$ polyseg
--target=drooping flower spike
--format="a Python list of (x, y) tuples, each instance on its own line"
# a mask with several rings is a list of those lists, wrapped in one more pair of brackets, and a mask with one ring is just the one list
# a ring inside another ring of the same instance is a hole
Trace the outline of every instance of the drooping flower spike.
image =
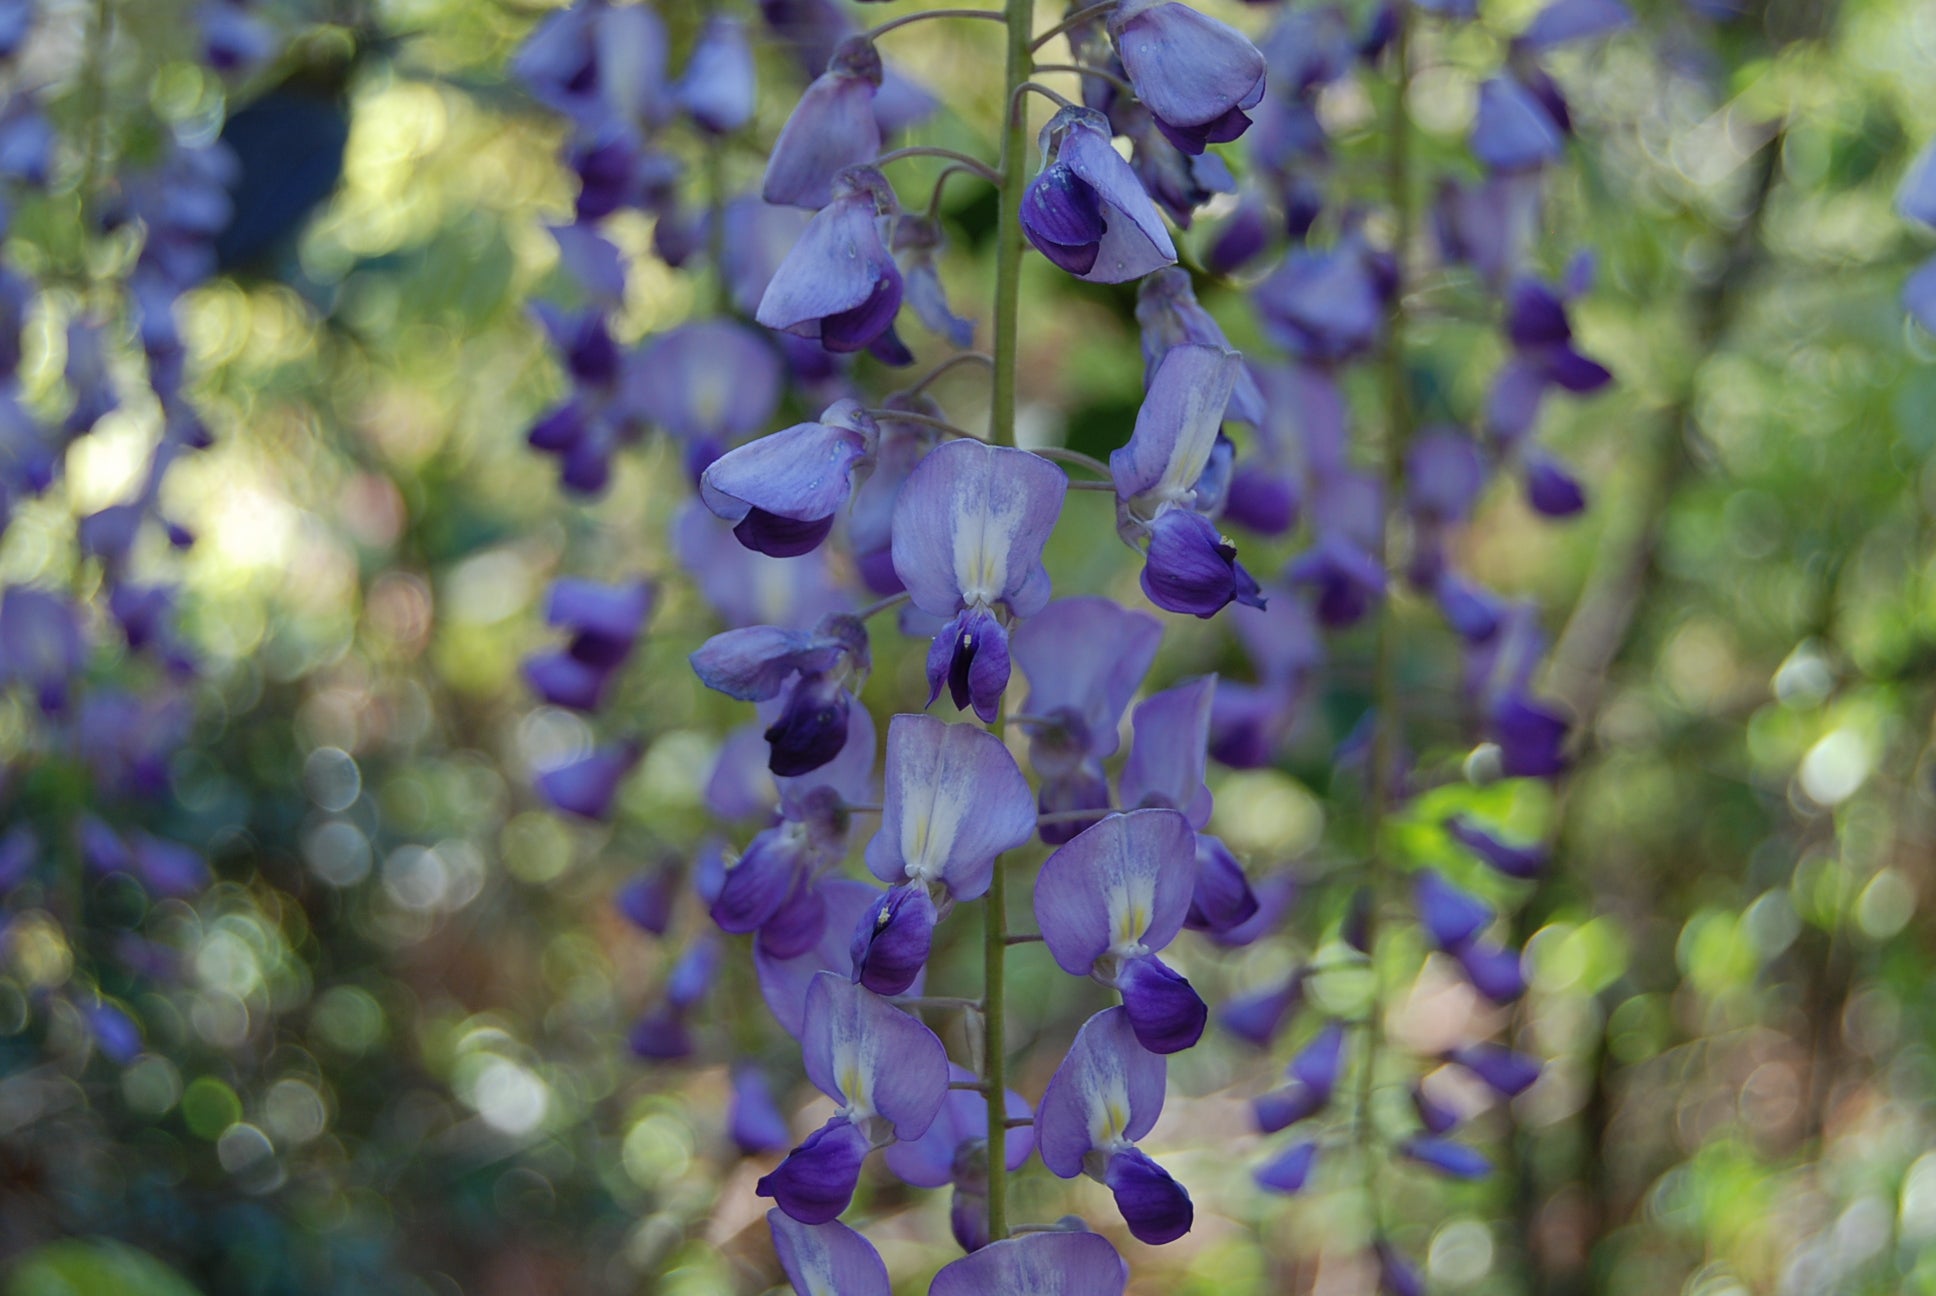
[(931, 703), (945, 683), (957, 708), (972, 707), (985, 724), (994, 720), (1010, 674), (1008, 635), (996, 609), (1024, 619), (1042, 610), (1050, 596), (1050, 581), (1041, 556), (1067, 491), (1067, 476), (1056, 466), (1029, 452), (962, 439), (946, 442), (930, 452), (908, 478), (895, 505), (891, 549), (894, 567), (916, 609), (948, 622), (935, 638), (926, 661)]
[(781, 1211), (804, 1224), (822, 1224), (837, 1217), (848, 1205), (866, 1153), (899, 1139), (919, 1139), (933, 1123), (948, 1092), (948, 1067), (945, 1047), (924, 1024), (871, 992), (830, 972), (816, 975), (807, 992), (801, 1040), (808, 1079), (840, 1107), (834, 1116), (755, 1186), (759, 1195), (774, 1198)]
[(1089, 976), (1118, 990), (1139, 1043), (1153, 1053), (1170, 1054), (1195, 1045), (1207, 1020), (1207, 1007), (1186, 981), (1155, 956), (1177, 936), (1189, 908), (1196, 875), (1195, 835), (1186, 819), (1174, 810), (1148, 809), (1107, 817), (1055, 851), (1042, 866), (1033, 895), (1039, 930), (1058, 966), (1072, 975)]
[(855, 400), (840, 400), (823, 412), (818, 420), (795, 425), (727, 452), (704, 469), (699, 485), (700, 498), (719, 517), (734, 524), (734, 535), (747, 547), (774, 557), (793, 557), (816, 548), (830, 533), (837, 515), (851, 494), (853, 479), (870, 467), (880, 437), (879, 425)]
[(798, 1296), (891, 1296), (892, 1290), (886, 1266), (872, 1245), (859, 1233), (836, 1220), (815, 1224), (802, 1223), (781, 1210), (770, 1210), (766, 1216), (779, 1262)]
[(1065, 107), (1053, 117), (1040, 136), (1045, 165), (1023, 193), (1021, 227), (1032, 243), (1054, 264), (1078, 278), (1097, 283), (1130, 282), (1176, 261), (1175, 247), (1161, 217), (1131, 167), (1112, 147), (1110, 124), (1102, 114), (1086, 108)]
[(1065, 1180), (1085, 1174), (1110, 1188), (1133, 1236), (1157, 1246), (1182, 1237), (1193, 1225), (1194, 1211), (1188, 1192), (1135, 1145), (1152, 1129), (1161, 1111), (1166, 1083), (1166, 1061), (1139, 1044), (1126, 1011), (1119, 1006), (1094, 1015), (1080, 1029), (1069, 1052), (1049, 1082), (1036, 1115), (1036, 1143), (1045, 1167)]
[[(1154, 660), (1162, 633), (1161, 621), (1101, 597), (1078, 597), (1054, 601), (1014, 632), (1011, 654), (1030, 685), (1022, 712), (1030, 718), (1030, 763), (1041, 784), (1038, 803), (1044, 814), (1094, 808), (1099, 820), (1111, 801), (1100, 763), (1117, 752), (1122, 713)], [(1059, 846), (1088, 825), (1075, 821), (1041, 824), (1040, 835), (1045, 843)]]
[(823, 71), (806, 90), (772, 147), (760, 195), (766, 203), (817, 209), (826, 207), (837, 196), (836, 176), (846, 168), (871, 163), (881, 154), (881, 133), (875, 113), (875, 100), (884, 79), (880, 55), (872, 43), (857, 37), (842, 42)]
[(1266, 67), (1262, 53), (1240, 32), (1175, 0), (1125, 0), (1109, 13), (1108, 29), (1130, 83), (1168, 141), (1187, 154), (1202, 154), (1208, 144), (1234, 141), (1251, 125), (1245, 110), (1256, 107), (1265, 93)]
[(997, 1241), (943, 1267), (933, 1279), (927, 1296), (1123, 1296), (1128, 1283), (1128, 1266), (1105, 1237), (1085, 1231), (1047, 1231)]
[(886, 363), (907, 363), (910, 358), (892, 330), (903, 296), (903, 279), (883, 236), (882, 219), (897, 210), (894, 193), (878, 170), (857, 167), (841, 172), (834, 182), (830, 202), (816, 214), (773, 274), (755, 315), (761, 325), (817, 341), (829, 352), (846, 353), (868, 349)]
[(1208, 618), (1234, 600), (1259, 608), (1264, 605), (1257, 582), (1236, 560), (1236, 550), (1203, 513), (1220, 509), (1221, 492), (1206, 489), (1227, 405), (1241, 370), (1241, 359), (1234, 351), (1193, 343), (1170, 346), (1157, 365), (1128, 444), (1110, 455), (1110, 468), (1118, 499), (1118, 530), (1126, 542), (1145, 551), (1142, 586), (1152, 602), (1167, 610)]

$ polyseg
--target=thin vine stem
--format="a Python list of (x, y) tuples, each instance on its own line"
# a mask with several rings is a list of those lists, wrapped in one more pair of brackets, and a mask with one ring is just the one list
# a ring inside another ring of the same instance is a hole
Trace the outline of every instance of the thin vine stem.
[(883, 598), (855, 613), (856, 618), (864, 621), (893, 608), (906, 601), (909, 597), (906, 591)]
[(1111, 477), (1111, 471), (1108, 465), (1084, 453), (1063, 447), (1034, 447), (1032, 452), (1044, 458), (1081, 467), (1105, 477)]
[(912, 385), (904, 390), (906, 395), (913, 396), (919, 394), (935, 381), (952, 370), (966, 364), (975, 363), (993, 368), (994, 357), (982, 352), (969, 351), (957, 354), (937, 364)]
[[(1394, 647), (1396, 628), (1388, 594), (1378, 613), (1373, 681), (1375, 720), (1371, 746), (1365, 884), (1369, 895), (1363, 940), (1371, 973), (1371, 990), (1363, 1022), (1363, 1045), (1353, 1127), (1361, 1165), (1364, 1202), (1374, 1236), (1381, 1232), (1379, 1175), (1381, 1156), (1374, 1126), (1375, 1079), (1379, 1058), (1383, 996), (1377, 954), (1380, 897), (1386, 871), (1393, 763), (1402, 724)], [(1409, 8), (1399, 7), (1393, 45), (1394, 75), (1392, 116), (1386, 159), (1386, 184), (1394, 215), (1393, 251), (1396, 277), (1384, 351), (1387, 422), (1384, 450), (1385, 485), (1376, 556), (1381, 567), (1389, 566), (1399, 514), (1394, 506), (1412, 424), (1405, 354), (1406, 259), (1413, 227), (1410, 163), (1410, 123), (1405, 101), (1409, 87)]]
[(919, 22), (937, 19), (976, 19), (1007, 22), (1007, 13), (998, 9), (971, 9), (953, 8), (921, 11), (901, 16), (882, 23), (863, 33), (863, 38), (872, 41), (900, 28)]
[(1102, 80), (1126, 93), (1133, 94), (1135, 90), (1127, 80), (1103, 69), (1094, 68), (1075, 64), (1049, 64), (1039, 63), (1034, 66), (1037, 73), (1067, 73)]
[[(1019, 292), (1024, 242), (1020, 219), (1027, 150), (1026, 111), (1022, 103), (1032, 64), (1030, 38), (1036, 0), (1008, 0), (1001, 156), (1002, 180), (996, 236), (996, 281), (994, 303), (991, 441), (998, 446), (1016, 445)], [(1009, 1237), (1006, 1155), (1006, 984), (1007, 924), (1006, 871), (998, 859), (984, 905), (983, 1081), (986, 1097), (987, 1222), (989, 1239), (998, 1241)]]
[(935, 146), (915, 145), (895, 149), (881, 155), (871, 164), (878, 168), (897, 161), (913, 158), (939, 158), (949, 161), (955, 166), (974, 174), (999, 188), (1003, 182), (1001, 174), (980, 160), (955, 150)]
[(1032, 91), (1050, 100), (1062, 108), (1071, 108), (1075, 106), (1069, 99), (1046, 86), (1031, 80), (1025, 80), (1015, 85), (1010, 95), (1011, 113), (1017, 111), (1016, 107), (1025, 93)]
[(1066, 16), (1063, 20), (1032, 39), (1027, 48), (1031, 54), (1070, 30), (1095, 17), (1115, 8), (1119, 0), (1101, 0)]
[(930, 428), (961, 439), (982, 440), (980, 436), (939, 418), (908, 411), (884, 408), (872, 408), (862, 411), (879, 421), (901, 423)]

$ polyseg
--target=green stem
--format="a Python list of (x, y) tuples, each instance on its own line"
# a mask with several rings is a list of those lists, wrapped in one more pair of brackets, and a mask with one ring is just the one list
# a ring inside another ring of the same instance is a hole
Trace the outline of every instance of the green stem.
[[(1388, 594), (1378, 614), (1374, 670), (1375, 725), (1371, 745), (1365, 886), (1369, 894), (1364, 943), (1372, 973), (1372, 990), (1365, 1018), (1355, 1128), (1362, 1168), (1365, 1204), (1374, 1236), (1380, 1232), (1379, 1181), (1382, 1155), (1377, 1144), (1373, 1107), (1383, 1007), (1376, 955), (1380, 899), (1385, 870), (1393, 761), (1401, 728), (1400, 695), (1395, 666), (1396, 628)], [(1388, 318), (1385, 352), (1387, 423), (1384, 451), (1384, 509), (1376, 555), (1382, 568), (1389, 566), (1398, 514), (1392, 502), (1398, 495), (1412, 422), (1405, 357), (1406, 260), (1413, 229), (1410, 165), (1410, 124), (1405, 102), (1409, 84), (1409, 8), (1401, 5), (1393, 44), (1394, 78), (1392, 115), (1385, 178), (1394, 216), (1393, 253), (1398, 278)]]
[[(1002, 176), (996, 242), (996, 281), (993, 327), (993, 395), (990, 441), (999, 446), (1015, 446), (1019, 300), (1023, 245), (1019, 211), (1026, 180), (1027, 112), (1019, 87), (1029, 80), (1032, 63), (1030, 42), (1034, 21), (1034, 0), (1007, 0), (1006, 50), (1003, 98), (1004, 111), (1000, 164)], [(987, 1100), (987, 1203), (989, 1236), (993, 1241), (1007, 1238), (1005, 976), (1007, 926), (1005, 869), (998, 860), (986, 899), (984, 930), (984, 1080)]]

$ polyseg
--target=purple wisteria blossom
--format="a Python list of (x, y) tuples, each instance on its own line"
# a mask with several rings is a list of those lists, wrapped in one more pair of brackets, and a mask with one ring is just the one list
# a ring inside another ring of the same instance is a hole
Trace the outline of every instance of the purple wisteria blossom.
[[(763, 999), (782, 1028), (797, 1039), (803, 1027), (806, 993), (814, 978), (823, 971), (850, 978), (851, 937), (884, 893), (864, 882), (829, 876), (816, 883), (814, 889), (825, 914), (825, 928), (818, 942), (804, 951), (782, 958), (755, 941), (754, 964)], [(923, 977), (917, 976), (906, 992), (919, 994)]]
[(706, 468), (699, 482), (700, 499), (718, 516), (734, 524), (734, 535), (749, 548), (776, 557), (793, 557), (817, 547), (830, 533), (837, 514), (851, 495), (853, 479), (869, 470), (881, 434), (878, 424), (855, 400), (840, 400), (823, 412), (817, 421), (798, 424), (727, 452)]
[(1050, 582), (1040, 556), (1067, 494), (1067, 475), (1046, 460), (1025, 451), (957, 439), (935, 448), (909, 476), (895, 505), (892, 533), (892, 562), (916, 609), (947, 622), (935, 637), (926, 662), (931, 704), (945, 683), (958, 710), (971, 706), (985, 723), (994, 721), (1010, 672), (1008, 633), (996, 609), (1022, 619), (1036, 614), (1049, 602)]
[(880, 54), (870, 42), (857, 37), (842, 42), (823, 71), (805, 91), (772, 147), (762, 187), (764, 202), (821, 210), (837, 197), (836, 177), (847, 168), (872, 163), (881, 152), (881, 132), (875, 113), (875, 101), (884, 80)]
[(1089, 976), (1118, 990), (1138, 1042), (1152, 1053), (1170, 1054), (1195, 1045), (1207, 1021), (1207, 1007), (1186, 980), (1156, 957), (1181, 931), (1196, 882), (1196, 836), (1184, 815), (1169, 809), (1146, 809), (1109, 817), (1088, 828), (1055, 851), (1043, 865), (1035, 884), (1034, 907), (1040, 932), (1058, 966), (1072, 975)]
[(1127, 77), (1166, 139), (1186, 154), (1201, 154), (1207, 145), (1237, 139), (1252, 124), (1244, 111), (1255, 107), (1264, 97), (1266, 77), (1265, 57), (1240, 32), (1175, 0), (1124, 0), (1108, 14), (1108, 29)]
[[(965, 1251), (975, 1251), (990, 1244), (987, 1223), (987, 1102), (981, 1094), (965, 1088), (950, 1091), (933, 1125), (918, 1139), (894, 1143), (883, 1156), (888, 1168), (909, 1185), (926, 1188), (954, 1187), (950, 1213), (952, 1233)], [(1021, 1169), (1034, 1150), (1032, 1112), (1027, 1102), (1011, 1089), (1004, 1092), (1004, 1107), (1008, 1120), (1030, 1122), (1006, 1134), (1004, 1163), (1009, 1174)], [(977, 1077), (967, 1069), (950, 1064), (950, 1078), (957, 1084), (972, 1085)]]
[(893, 190), (877, 170), (857, 166), (838, 173), (828, 203), (816, 214), (770, 278), (755, 317), (763, 326), (817, 341), (827, 352), (842, 353), (869, 350), (885, 363), (906, 363), (911, 359), (892, 330), (903, 297), (903, 280), (883, 233), (883, 220), (897, 210)]
[(558, 810), (586, 819), (600, 821), (608, 818), (619, 788), (643, 754), (642, 745), (628, 741), (607, 745), (543, 771), (537, 777), (536, 786), (545, 799)]
[(1127, 809), (1156, 807), (1183, 810), (1192, 828), (1201, 829), (1208, 821), (1213, 808), (1213, 797), (1204, 781), (1210, 718), (1218, 681), (1216, 675), (1190, 680), (1144, 699), (1132, 715), (1132, 750), (1119, 778), (1120, 804)]
[(674, 99), (693, 121), (712, 134), (729, 134), (746, 125), (755, 112), (758, 89), (755, 64), (743, 22), (734, 17), (716, 14), (708, 17), (692, 49), (685, 69), (673, 89)]
[(875, 876), (891, 885), (914, 884), (934, 889), (957, 901), (977, 899), (988, 890), (997, 856), (1026, 842), (1034, 835), (1036, 810), (1028, 784), (1003, 743), (990, 733), (967, 724), (950, 725), (924, 715), (903, 714), (890, 721), (885, 768), (886, 784), (881, 827), (865, 848), (866, 863)]
[(1025, 235), (1053, 264), (1083, 280), (1101, 283), (1129, 282), (1175, 262), (1176, 250), (1161, 217), (1131, 167), (1112, 147), (1109, 122), (1102, 114), (1084, 107), (1062, 108), (1041, 133), (1044, 167), (1023, 194), (1021, 222)]
[(1125, 1008), (1117, 1007), (1099, 1013), (1087, 1020), (1046, 1088), (1036, 1115), (1036, 1143), (1045, 1167), (1065, 1180), (1085, 1174), (1110, 1188), (1133, 1236), (1157, 1246), (1175, 1240), (1191, 1230), (1195, 1212), (1188, 1192), (1136, 1146), (1160, 1116), (1166, 1085), (1166, 1061), (1140, 1045)]
[(1091, 1232), (1058, 1230), (1024, 1235), (995, 1242), (942, 1268), (934, 1277), (927, 1296), (1114, 1296), (1123, 1296), (1128, 1280), (1128, 1265), (1105, 1238)]
[(850, 1200), (865, 1156), (874, 1148), (924, 1135), (939, 1113), (949, 1090), (946, 1049), (926, 1026), (873, 993), (829, 972), (816, 976), (807, 992), (801, 1040), (808, 1079), (840, 1106), (835, 1115), (756, 1185), (759, 1195), (773, 1198), (783, 1213), (804, 1224), (823, 1224), (839, 1216)]
[(1285, 1072), (1291, 1084), (1255, 1099), (1253, 1109), (1258, 1128), (1265, 1133), (1274, 1133), (1316, 1114), (1329, 1103), (1342, 1071), (1345, 1037), (1341, 1023), (1330, 1022), (1319, 1029), (1294, 1058)]
[(850, 710), (856, 705), (853, 692), (872, 664), (866, 627), (852, 615), (828, 614), (810, 631), (793, 631), (774, 626), (743, 627), (714, 636), (689, 657), (696, 675), (709, 687), (740, 700), (773, 703), (774, 717), (763, 735), (770, 746), (769, 770), (779, 777), (802, 776), (826, 764), (843, 751), (848, 738)]
[[(1118, 750), (1122, 713), (1154, 661), (1162, 633), (1160, 621), (1101, 597), (1078, 597), (1054, 601), (1015, 631), (1011, 653), (1030, 685), (1023, 709), (1030, 737), (1030, 763), (1040, 782), (1038, 804), (1043, 814), (1094, 809), (1099, 820), (1111, 803), (1101, 764)], [(1058, 846), (1088, 826), (1079, 820), (1041, 824), (1040, 835), (1045, 843)]]
[(1226, 408), (1242, 367), (1237, 353), (1191, 342), (1170, 347), (1157, 366), (1128, 444), (1110, 455), (1110, 469), (1118, 500), (1118, 531), (1127, 543), (1144, 550), (1143, 590), (1159, 608), (1208, 618), (1233, 601), (1263, 607), (1259, 584), (1236, 560), (1236, 548), (1205, 515), (1221, 509), (1221, 492), (1211, 488), (1213, 461)]
[(783, 385), (782, 364), (766, 337), (732, 320), (697, 320), (648, 340), (628, 376), (634, 387), (638, 407), (647, 420), (687, 445), (691, 454), (709, 459), (766, 426), (778, 405)]
[(834, 1219), (819, 1223), (803, 1223), (781, 1210), (771, 1210), (766, 1216), (779, 1262), (796, 1292), (810, 1296), (892, 1296), (888, 1272), (876, 1250), (861, 1234)]
[(560, 579), (553, 584), (546, 598), (546, 624), (570, 631), (567, 647), (535, 655), (524, 662), (523, 675), (533, 691), (552, 704), (589, 712), (599, 708), (612, 682), (630, 656), (652, 607), (655, 590), (644, 580), (612, 587), (581, 579)]

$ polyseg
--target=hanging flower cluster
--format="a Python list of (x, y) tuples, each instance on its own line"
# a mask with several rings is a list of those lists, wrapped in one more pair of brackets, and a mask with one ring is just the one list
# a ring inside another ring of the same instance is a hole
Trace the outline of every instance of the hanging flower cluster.
[[(757, 711), (723, 746), (706, 801), (742, 845), (704, 848), (689, 877), (719, 933), (746, 938), (761, 994), (835, 1112), (759, 1180), (780, 1263), (799, 1292), (888, 1292), (887, 1270), (867, 1239), (843, 1222), (871, 1154), (910, 1186), (953, 1188), (952, 1232), (969, 1256), (939, 1270), (930, 1292), (1122, 1293), (1128, 1272), (1109, 1241), (1078, 1220), (1019, 1227), (1008, 1218), (1006, 1179), (1036, 1154), (1050, 1174), (1105, 1184), (1131, 1237), (1162, 1246), (1192, 1229), (1189, 1190), (1142, 1146), (1163, 1109), (1171, 1056), (1198, 1044), (1213, 1014), (1171, 953), (1180, 941), (1239, 947), (1274, 932), (1294, 904), (1288, 876), (1252, 878), (1211, 826), (1208, 766), (1267, 767), (1287, 752), (1339, 635), (1369, 621), (1388, 642), (1401, 589), (1437, 609), (1461, 655), (1476, 777), (1555, 777), (1565, 768), (1566, 718), (1533, 687), (1544, 648), (1534, 609), (1498, 598), (1455, 570), (1456, 541), (1494, 473), (1516, 473), (1534, 510), (1561, 519), (1585, 507), (1578, 480), (1533, 443), (1548, 395), (1590, 395), (1611, 376), (1576, 345), (1568, 310), (1591, 283), (1586, 256), (1549, 281), (1532, 268), (1544, 172), (1562, 160), (1574, 125), (1543, 53), (1624, 26), (1618, 2), (1558, 0), (1501, 48), (1500, 70), (1480, 87), (1470, 146), (1478, 177), (1444, 179), (1430, 214), (1438, 255), (1428, 268), (1415, 224), (1403, 104), (1414, 28), (1471, 17), (1379, 4), (1358, 31), (1339, 9), (1286, 9), (1260, 42), (1178, 0), (1078, 4), (1038, 36), (1031, 3), (902, 17), (860, 33), (831, 5), (763, 5), (770, 32), (810, 77), (768, 153), (756, 195), (730, 192), (714, 173), (699, 205), (664, 138), (680, 119), (708, 147), (748, 125), (754, 93), (747, 31), (717, 15), (693, 33), (679, 74), (665, 26), (648, 7), (583, 0), (540, 24), (516, 62), (536, 97), (568, 121), (575, 221), (553, 232), (588, 306), (543, 315), (571, 391), (530, 433), (576, 492), (603, 489), (619, 449), (655, 429), (680, 445), (696, 494), (675, 521), (672, 550), (723, 629), (690, 656), (699, 681)], [(1296, 1194), (1344, 1145), (1462, 1179), (1487, 1172), (1429, 1070), (1444, 1062), (1510, 1098), (1535, 1082), (1537, 1062), (1487, 1039), (1414, 1060), (1383, 1049), (1379, 997), (1349, 1020), (1299, 1012), (1314, 962), (1216, 1015), (1256, 1046), (1298, 1033), (1285, 1085), (1255, 1099), (1262, 1132), (1300, 1131), (1255, 1171), (1265, 1189)], [(1387, 824), (1431, 786), (1410, 755), (1385, 645), (1374, 706), (1336, 760), (1366, 787), (1364, 867), (1329, 921), (1345, 962), (1375, 970), (1390, 923), (1412, 922), (1488, 1001), (1510, 1005), (1526, 986), (1491, 886), (1422, 869), (1398, 886)], [(1029, 251), (1084, 284), (1134, 284), (1146, 382), (1139, 410), (1106, 462), (1060, 447), (1015, 444), (1019, 263)], [(920, 17), (1012, 24), (1000, 157), (885, 142), (932, 107), (882, 60), (882, 40)], [(1482, 409), (1419, 419), (1403, 333), (1421, 274), (1466, 276), (1499, 317), (1504, 355)], [(652, 587), (559, 583), (546, 615), (571, 638), (526, 666), (531, 686), (553, 705), (595, 711), (642, 631)], [(1034, 1104), (1010, 1087), (1003, 966), (1010, 945), (1038, 940), (1058, 967), (1114, 1000), (1080, 1026)], [(668, 263), (711, 267), (718, 313), (628, 347), (614, 338), (625, 267), (598, 222), (624, 206), (651, 213)], [(991, 352), (965, 352), (977, 328), (953, 313), (937, 278), (939, 185), (956, 173), (999, 189)], [(1118, 536), (1138, 557), (1148, 610), (1057, 587), (1046, 557), (1072, 491), (1112, 493)], [(1381, 213), (1343, 190), (1319, 96), (1360, 75), (1388, 83), (1394, 180)], [(1230, 625), (1255, 677), (1190, 679), (1138, 699), (1165, 633), (1161, 612)], [(687, 1015), (732, 949), (709, 932), (678, 959), (632, 1041), (643, 1057), (688, 1056)], [(926, 693), (887, 713), (884, 750), (868, 703), (875, 618), (889, 612), (925, 649)], [(641, 746), (624, 741), (540, 776), (558, 809), (603, 820)], [(976, 996), (929, 996), (930, 955), (961, 907), (981, 904), (988, 980)], [(746, 1151), (772, 1151), (785, 1133), (764, 1074), (736, 1066), (733, 1135)], [(1197, 297), (1207, 276), (1245, 276), (1265, 352), (1242, 355)], [(1505, 880), (1538, 876), (1545, 853), (1460, 816), (1442, 830)], [(972, 363), (993, 368), (990, 432), (962, 428), (929, 388)], [(870, 399), (861, 376), (914, 364), (902, 306), (951, 353), (906, 388)], [(669, 933), (677, 871), (641, 875), (620, 905), (646, 931)], [(1367, 1248), (1390, 1291), (1420, 1289), (1372, 1204)], [(1384, 416), (1357, 427), (1345, 387), (1352, 367), (1377, 365), (1389, 400)], [(930, 202), (905, 204), (893, 164), (928, 155), (948, 162)], [(1275, 574), (1255, 575), (1229, 531), (1301, 540)], [(1177, 238), (1218, 194), (1228, 215), (1196, 266)], [(1415, 1102), (1397, 1122), (1368, 1098), (1402, 1064)], [(1030, 151), (1024, 106), (1034, 92), (1057, 103)], [(1032, 79), (1054, 71), (1080, 76), (1080, 103)], [(1012, 884), (1037, 930), (1009, 935)], [(962, 1027), (953, 1056), (929, 1021), (938, 1013)], [(811, 417), (770, 431), (783, 398)], [(1226, 161), (1241, 149), (1252, 161), (1241, 188)], [(1075, 64), (1037, 61), (1059, 38)]]

